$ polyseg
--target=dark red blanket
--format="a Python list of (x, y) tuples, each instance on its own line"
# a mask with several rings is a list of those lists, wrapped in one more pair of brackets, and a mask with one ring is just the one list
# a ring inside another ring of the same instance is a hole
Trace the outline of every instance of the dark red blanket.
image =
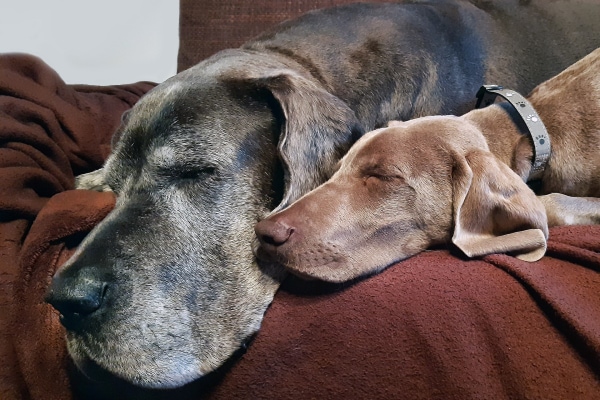
[[(37, 398), (65, 398), (68, 387), (63, 369), (64, 353), (60, 329), (54, 313), (42, 302), (42, 293), (59, 260), (60, 249), (69, 243), (69, 235), (73, 226), (89, 229), (90, 218), (97, 223), (93, 216), (102, 211), (102, 195), (73, 191), (74, 175), (98, 168), (110, 150), (110, 137), (120, 122), (120, 115), (155, 85), (150, 83), (103, 87), (65, 84), (55, 72), (40, 60), (29, 55), (5, 54), (0, 56), (0, 354), (0, 399)], [(44, 226), (43, 221), (46, 214), (55, 218), (51, 224)], [(54, 209), (49, 199), (60, 207)], [(76, 219), (68, 220), (70, 214)]]
[[(163, 398), (258, 399), (323, 399), (346, 398), (391, 399), (503, 399), (600, 399), (600, 226), (552, 228), (547, 256), (532, 264), (499, 254), (470, 262), (446, 250), (429, 251), (393, 266), (377, 276), (341, 289), (288, 280), (267, 313), (262, 329), (246, 353), (212, 385), (194, 385), (177, 392), (141, 393), (145, 398)], [(108, 152), (109, 136), (118, 124), (121, 112), (132, 105), (151, 85), (146, 83), (108, 88), (67, 86), (41, 61), (27, 56), (0, 56), (0, 218), (0, 324), (0, 399), (72, 399), (72, 388), (86, 387), (71, 376), (57, 313), (41, 300), (52, 273), (73, 251), (83, 236), (109, 212), (115, 202), (112, 194), (72, 190), (73, 174), (97, 168)], [(99, 398), (105, 392), (122, 399), (123, 389), (106, 384), (92, 392)]]
[(251, 399), (505, 399), (599, 399), (600, 393), (600, 227), (566, 227), (551, 230), (548, 256), (535, 263), (527, 263), (505, 255), (492, 255), (480, 261), (464, 261), (444, 251), (427, 252), (398, 264), (378, 275), (338, 293), (319, 296), (300, 296), (280, 291), (270, 309), (256, 341), (240, 363), (236, 364), (211, 398), (232, 398), (243, 393)]

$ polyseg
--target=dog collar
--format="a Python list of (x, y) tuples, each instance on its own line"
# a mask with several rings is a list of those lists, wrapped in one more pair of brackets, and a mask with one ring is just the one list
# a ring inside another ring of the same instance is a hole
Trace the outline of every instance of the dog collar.
[(529, 101), (528, 101), (521, 95), (513, 90), (505, 89), (501, 86), (495, 85), (483, 85), (477, 92), (477, 98), (476, 109), (483, 108), (494, 103), (497, 96), (504, 98), (517, 112), (527, 127), (529, 135), (532, 139), (534, 150), (532, 166), (527, 181), (540, 180), (546, 167), (551, 154), (551, 145), (549, 136), (545, 127), (539, 116)]

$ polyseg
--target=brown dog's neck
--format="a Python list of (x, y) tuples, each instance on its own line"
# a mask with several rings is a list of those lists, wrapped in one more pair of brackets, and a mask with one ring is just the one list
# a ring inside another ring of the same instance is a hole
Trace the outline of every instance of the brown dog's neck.
[[(598, 104), (600, 104), (600, 49), (597, 49), (559, 74), (535, 87), (527, 98), (546, 127), (552, 146), (550, 158), (542, 176), (542, 184), (538, 194), (558, 192), (570, 196), (600, 196), (600, 185), (598, 178), (600, 171), (600, 158), (598, 152), (600, 141), (600, 128), (598, 124)], [(487, 142), (491, 152), (525, 180), (529, 175), (533, 153), (533, 145), (521, 119), (509, 105), (501, 103), (466, 113), (464, 118), (479, 129)]]
[(533, 150), (533, 145), (526, 126), (519, 115), (510, 104), (504, 102), (495, 104), (482, 109), (474, 110), (465, 115), (465, 118), (478, 127), (485, 138), (491, 153), (495, 155), (498, 159), (507, 165), (521, 177), (525, 181), (529, 175), (532, 166)]

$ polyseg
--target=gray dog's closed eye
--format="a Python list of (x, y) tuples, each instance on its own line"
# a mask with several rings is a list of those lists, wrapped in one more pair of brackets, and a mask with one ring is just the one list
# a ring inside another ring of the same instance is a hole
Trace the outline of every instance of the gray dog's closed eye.
[[(140, 387), (163, 388), (181, 386), (216, 369), (259, 329), (263, 315), (286, 272), (273, 265), (257, 265), (251, 250), (255, 223), (272, 211), (283, 208), (328, 178), (349, 146), (364, 133), (395, 119), (405, 120), (431, 114), (459, 114), (471, 108), (473, 95), (482, 83), (492, 80), (524, 93), (592, 50), (600, 41), (600, 4), (588, 4), (573, 26), (568, 25), (583, 2), (553, 2), (553, 9), (542, 10), (541, 0), (517, 7), (513, 1), (468, 2), (453, 0), (411, 4), (357, 4), (313, 13), (282, 25), (236, 50), (223, 51), (156, 87), (142, 99), (125, 118), (102, 176), (119, 197), (114, 211), (88, 235), (74, 256), (55, 274), (47, 300), (62, 313), (70, 354), (78, 367), (94, 378), (97, 366)], [(95, 175), (79, 178), (79, 187), (105, 188)]]

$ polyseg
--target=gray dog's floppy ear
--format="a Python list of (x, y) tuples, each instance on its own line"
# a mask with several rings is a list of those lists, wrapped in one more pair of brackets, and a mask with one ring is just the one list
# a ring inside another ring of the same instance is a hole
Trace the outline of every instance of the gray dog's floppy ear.
[(326, 91), (323, 87), (291, 70), (278, 70), (259, 78), (259, 82), (271, 92), (282, 108), (285, 119), (278, 145), (279, 154), (284, 166), (285, 191), (281, 202), (274, 211), (287, 207), (291, 203), (329, 178), (335, 170), (336, 163), (363, 132), (353, 111), (340, 99)]
[(522, 180), (507, 166), (496, 159), (491, 153), (480, 150), (470, 151), (465, 157), (457, 156), (457, 165), (453, 174), (453, 206), (455, 225), (452, 242), (468, 256), (472, 257), (495, 253), (510, 253), (526, 261), (536, 261), (544, 255), (546, 248), (546, 240), (548, 235), (547, 220), (544, 206)]

